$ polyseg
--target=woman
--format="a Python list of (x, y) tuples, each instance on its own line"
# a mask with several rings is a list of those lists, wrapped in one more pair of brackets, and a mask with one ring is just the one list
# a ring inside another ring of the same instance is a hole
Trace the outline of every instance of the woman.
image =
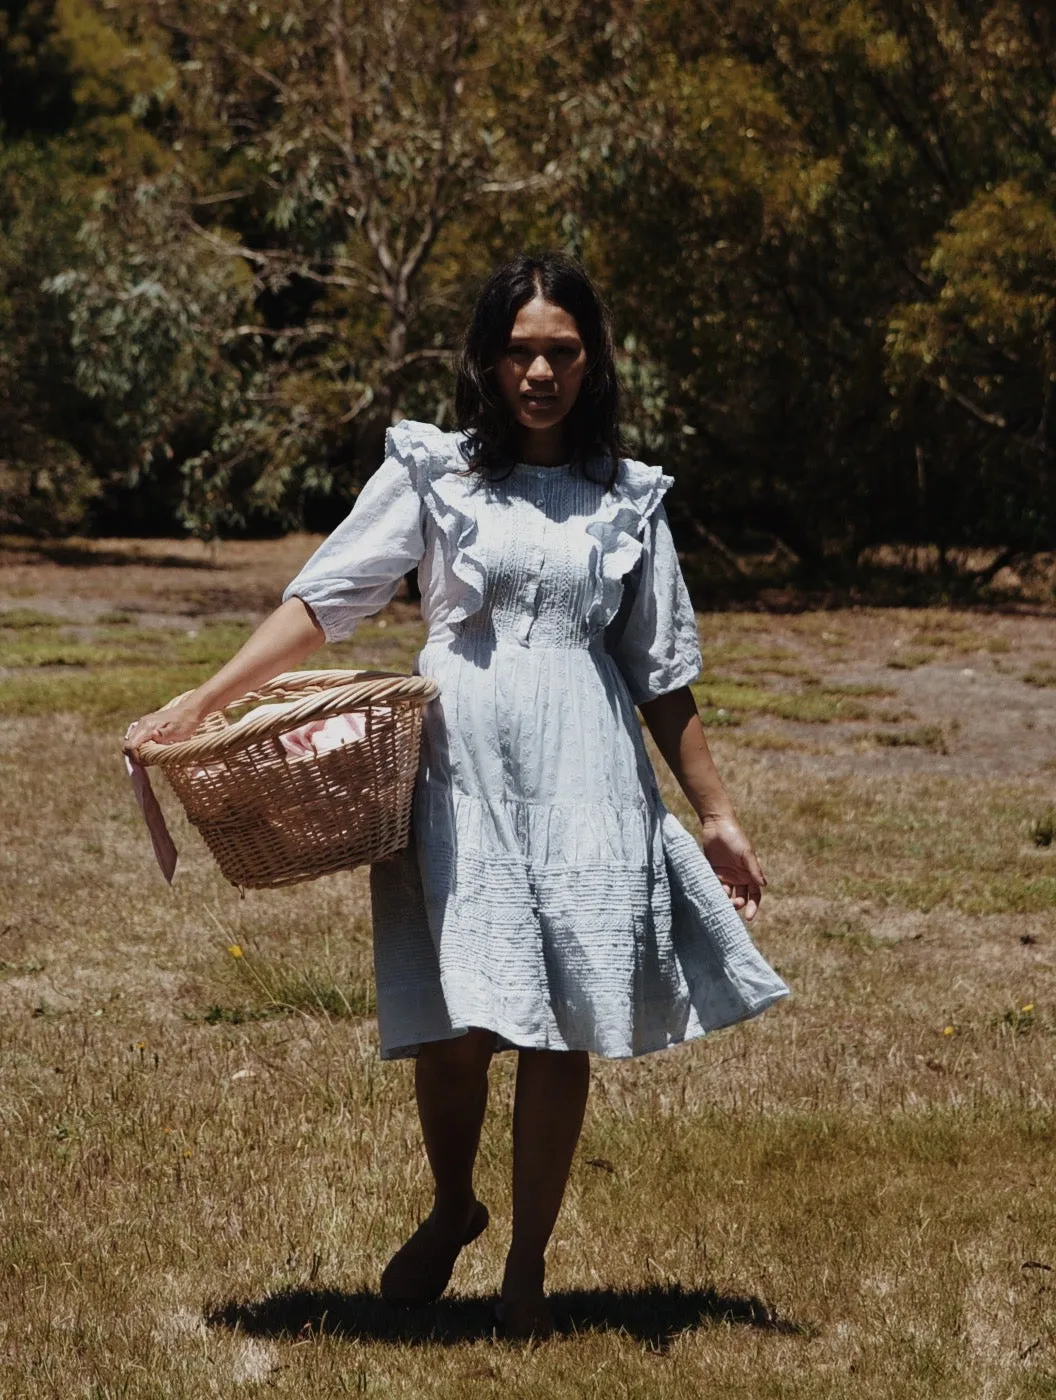
[[(695, 621), (660, 499), (672, 482), (659, 469), (621, 458), (612, 338), (604, 308), (583, 269), (565, 257), (519, 258), (495, 271), (480, 296), (461, 354), (456, 401), (460, 433), (405, 421), (389, 431), (386, 460), (362, 490), (353, 510), (288, 587), (282, 604), (223, 669), (179, 707), (138, 720), (129, 744), (185, 738), (207, 713), (302, 660), (323, 641), (341, 639), (390, 600), (402, 575), (417, 565), (428, 635), (417, 669), (439, 681), (440, 697), (426, 712), (411, 848), (371, 870), (379, 1030), (383, 1057), (415, 1055), (417, 1103), (435, 1191), (432, 1211), (384, 1269), (381, 1293), (392, 1302), (430, 1302), (446, 1288), (457, 1255), (489, 1222), (472, 1186), (492, 1053), (507, 1046), (519, 1049), (513, 1132), (514, 1217), (498, 1319), (510, 1336), (544, 1335), (554, 1326), (544, 1292), (544, 1261), (581, 1127), (588, 1088), (588, 1054), (632, 1056), (680, 1043), (758, 1013), (789, 991), (756, 950), (734, 910), (753, 918), (766, 880), (712, 763), (689, 686), (701, 665)], [(635, 704), (702, 823), (702, 849), (662, 805), (635, 713)]]

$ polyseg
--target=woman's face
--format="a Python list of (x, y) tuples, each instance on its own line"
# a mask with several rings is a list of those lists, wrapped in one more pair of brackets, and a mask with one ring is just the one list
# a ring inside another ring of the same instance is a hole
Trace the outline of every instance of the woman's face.
[(518, 424), (524, 429), (538, 431), (553, 428), (567, 416), (578, 396), (587, 367), (587, 355), (575, 320), (568, 312), (538, 294), (518, 311), (507, 344), (495, 367), (496, 382), (503, 398)]

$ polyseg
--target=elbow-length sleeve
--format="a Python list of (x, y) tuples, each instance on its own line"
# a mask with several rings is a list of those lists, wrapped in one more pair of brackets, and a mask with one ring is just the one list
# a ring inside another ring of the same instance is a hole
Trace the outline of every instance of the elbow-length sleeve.
[(627, 684), (634, 703), (641, 704), (693, 682), (701, 670), (702, 660), (693, 608), (681, 570), (663, 505), (656, 507), (646, 523), (641, 561), (625, 581), (623, 602), (607, 633), (606, 644)]
[(406, 463), (390, 455), (364, 485), (348, 517), (324, 541), (284, 591), (283, 602), (295, 596), (305, 601), (318, 621), (328, 642), (347, 639), (359, 621), (377, 612), (391, 600), (401, 578), (421, 560), (424, 550), (421, 495)]

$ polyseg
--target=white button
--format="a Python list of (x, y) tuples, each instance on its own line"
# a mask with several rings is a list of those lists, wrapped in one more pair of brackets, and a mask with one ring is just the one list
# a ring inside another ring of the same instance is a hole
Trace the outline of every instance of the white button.
[(544, 506), (544, 497), (536, 497), (536, 504), (539, 508)]

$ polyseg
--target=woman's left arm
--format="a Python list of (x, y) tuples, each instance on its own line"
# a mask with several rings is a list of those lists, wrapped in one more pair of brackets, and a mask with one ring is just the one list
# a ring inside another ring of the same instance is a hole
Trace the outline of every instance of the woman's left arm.
[(639, 704), (640, 712), (656, 744), (702, 824), (704, 852), (735, 907), (750, 921), (756, 914), (766, 882), (758, 860), (735, 815), (734, 808), (715, 767), (698, 714), (696, 703), (688, 685)]

